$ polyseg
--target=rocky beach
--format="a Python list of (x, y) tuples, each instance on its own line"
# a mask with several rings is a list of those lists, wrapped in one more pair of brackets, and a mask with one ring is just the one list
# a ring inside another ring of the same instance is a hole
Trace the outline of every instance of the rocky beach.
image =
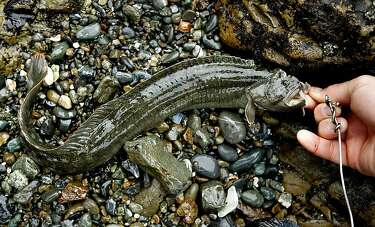
[[(43, 52), (48, 62), (47, 73), (37, 97), (32, 113), (33, 126), (44, 143), (59, 147), (100, 106), (130, 91), (136, 86), (153, 77), (156, 72), (186, 59), (217, 55), (232, 55), (220, 37), (219, 21), (223, 11), (214, 0), (23, 0), (0, 1), (0, 226), (80, 226), (136, 227), (145, 226), (238, 226), (295, 226), (310, 227), (349, 226), (337, 166), (310, 155), (295, 140), (296, 130), (303, 128), (314, 128), (313, 116), (303, 116), (301, 111), (284, 114), (257, 111), (255, 125), (249, 128), (243, 109), (200, 109), (175, 113), (152, 129), (125, 143), (115, 157), (98, 167), (76, 175), (63, 175), (36, 164), (20, 135), (17, 113), (28, 91), (28, 74), (32, 55)], [(361, 176), (348, 169), (347, 186), (358, 226), (375, 226), (375, 184), (373, 179)]]

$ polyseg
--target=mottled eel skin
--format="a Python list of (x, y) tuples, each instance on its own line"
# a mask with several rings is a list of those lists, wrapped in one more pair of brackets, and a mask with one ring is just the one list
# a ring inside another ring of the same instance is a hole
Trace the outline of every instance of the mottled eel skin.
[(33, 126), (31, 114), (35, 98), (46, 74), (47, 63), (42, 55), (35, 55), (32, 60), (28, 76), (30, 89), (21, 105), (18, 117), (22, 136), (26, 145), (31, 149), (32, 156), (39, 164), (61, 173), (74, 173), (86, 171), (99, 165), (110, 159), (114, 154), (120, 150), (122, 145), (144, 131), (156, 126), (166, 118), (176, 112), (199, 108), (246, 108), (248, 120), (253, 122), (254, 114), (254, 105), (272, 111), (287, 111), (304, 105), (304, 99), (299, 95), (305, 88), (304, 84), (280, 70), (274, 73), (257, 70), (253, 61), (227, 56), (218, 56), (201, 58), (184, 61), (158, 72), (150, 79), (136, 86), (129, 92), (99, 107), (67, 140), (62, 146), (56, 147), (43, 143)]

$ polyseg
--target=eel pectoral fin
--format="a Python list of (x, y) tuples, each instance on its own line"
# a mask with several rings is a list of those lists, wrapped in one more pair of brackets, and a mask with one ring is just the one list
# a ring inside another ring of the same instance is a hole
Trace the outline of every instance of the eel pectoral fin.
[(44, 78), (47, 74), (48, 67), (47, 63), (43, 54), (35, 54), (31, 59), (30, 67), (28, 75), (27, 74), (28, 79), (27, 84), (28, 82), (28, 88), (30, 89), (32, 88), (42, 80), (44, 79)]
[(247, 97), (248, 101), (245, 108), (245, 113), (246, 119), (249, 125), (250, 125), (254, 124), (255, 120), (255, 109), (254, 104), (251, 97), (248, 94)]

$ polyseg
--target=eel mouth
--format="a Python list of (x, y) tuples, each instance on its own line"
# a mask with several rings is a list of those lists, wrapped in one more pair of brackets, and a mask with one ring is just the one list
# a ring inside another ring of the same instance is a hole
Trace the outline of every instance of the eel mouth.
[(292, 90), (285, 99), (284, 101), (287, 106), (290, 107), (297, 107), (304, 106), (307, 102), (306, 94), (308, 90), (308, 85), (302, 84), (301, 85)]

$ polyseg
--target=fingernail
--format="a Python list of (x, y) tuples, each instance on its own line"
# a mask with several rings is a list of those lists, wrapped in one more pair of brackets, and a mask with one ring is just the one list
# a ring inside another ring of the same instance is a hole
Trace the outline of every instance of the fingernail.
[(324, 106), (321, 110), (321, 114), (324, 116), (331, 116), (332, 114), (330, 108), (328, 106)]

